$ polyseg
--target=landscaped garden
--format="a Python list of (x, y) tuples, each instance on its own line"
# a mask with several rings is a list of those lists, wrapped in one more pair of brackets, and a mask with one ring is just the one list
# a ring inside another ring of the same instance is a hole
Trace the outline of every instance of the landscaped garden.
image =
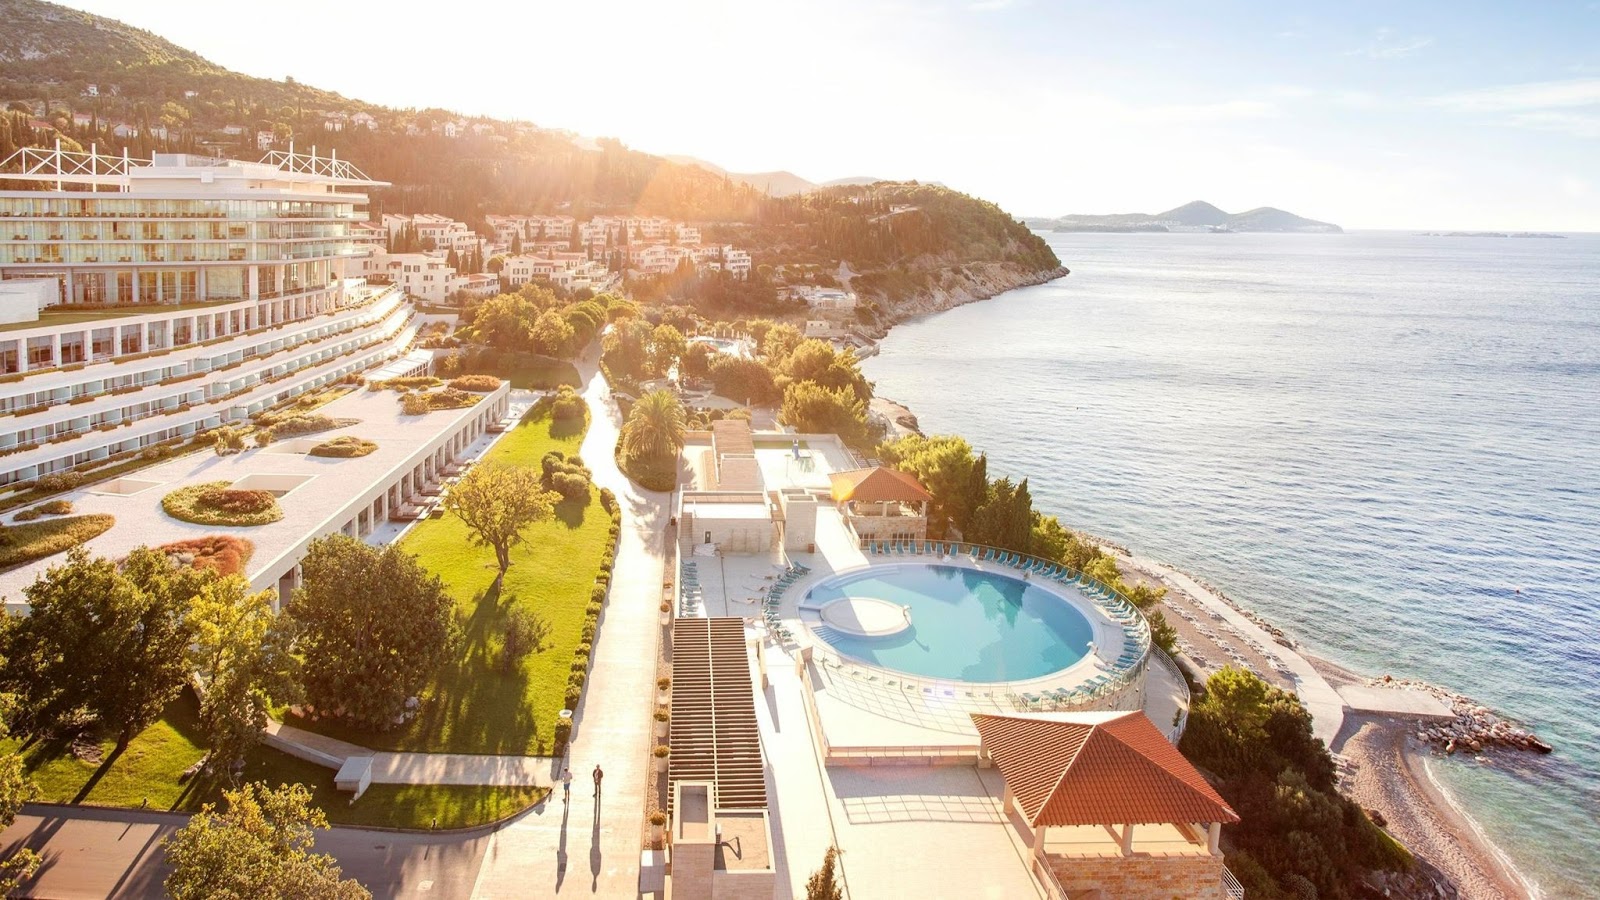
[(220, 575), (244, 575), (246, 566), (254, 551), (254, 544), (248, 540), (230, 535), (210, 535), (205, 537), (176, 541), (156, 548), (167, 554), (175, 564), (199, 569), (213, 569)]
[(169, 515), (180, 520), (197, 524), (224, 526), (255, 526), (269, 524), (283, 519), (283, 511), (272, 491), (231, 489), (228, 481), (214, 481), (178, 488), (162, 498), (162, 508)]
[[(192, 693), (186, 691), (166, 709), (163, 716), (133, 739), (126, 750), (101, 773), (102, 763), (113, 752), (115, 741), (109, 738), (74, 752), (59, 742), (40, 741), (23, 752), (24, 763), (40, 792), (40, 801), (134, 808), (147, 803), (151, 809), (196, 812), (207, 802), (219, 802), (225, 781), (202, 774), (186, 775), (206, 753), (198, 718), (198, 705)], [(533, 804), (546, 792), (539, 787), (373, 785), (354, 805), (334, 787), (333, 771), (259, 745), (248, 752), (241, 782), (262, 781), (270, 785), (302, 783), (313, 793), (313, 802), (324, 809), (331, 823), (409, 828), (459, 828), (499, 821)], [(15, 751), (21, 743), (13, 738), (0, 745), (6, 752)]]
[(309, 456), (335, 458), (351, 458), (365, 456), (375, 452), (378, 446), (375, 442), (350, 435), (345, 435), (316, 444), (308, 452)]
[[(602, 561), (610, 559), (613, 520), (591, 486), (582, 499), (557, 502), (552, 518), (528, 527), (524, 540), (509, 551), (511, 564), (501, 580), (494, 549), (473, 544), (470, 528), (455, 514), (424, 521), (406, 536), (400, 547), (416, 556), (424, 568), (440, 577), (457, 606), (463, 625), (463, 638), (424, 695), (419, 714), (388, 732), (352, 729), (333, 719), (290, 719), (294, 725), (376, 749), (441, 752), (545, 755), (554, 752), (558, 719), (574, 676), (580, 645), (593, 639), (592, 608)], [(553, 450), (575, 458), (587, 426), (581, 415), (556, 418), (544, 409), (505, 435), (477, 466), (513, 465), (542, 475), (541, 462)], [(524, 654), (512, 666), (503, 665), (507, 628), (521, 609), (534, 611), (550, 626), (541, 650)]]
[(0, 569), (21, 565), (60, 553), (85, 542), (109, 530), (115, 524), (115, 518), (107, 513), (63, 518), (53, 518), (16, 525), (0, 526)]

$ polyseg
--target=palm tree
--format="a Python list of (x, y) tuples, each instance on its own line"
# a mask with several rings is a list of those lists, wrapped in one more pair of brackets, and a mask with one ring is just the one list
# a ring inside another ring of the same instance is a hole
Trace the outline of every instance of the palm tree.
[(623, 428), (623, 451), (627, 458), (637, 460), (659, 460), (675, 455), (683, 446), (685, 441), (686, 421), (684, 409), (675, 396), (668, 390), (656, 390), (645, 394), (635, 403)]

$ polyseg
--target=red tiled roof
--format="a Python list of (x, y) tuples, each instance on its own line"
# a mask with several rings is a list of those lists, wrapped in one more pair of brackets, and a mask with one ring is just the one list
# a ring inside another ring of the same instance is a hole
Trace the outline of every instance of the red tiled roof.
[(1117, 714), (1091, 713), (1046, 714), (1037, 716), (972, 714), (981, 739), (1030, 824), (1045, 827), (1126, 824), (1238, 822), (1239, 817), (1141, 711)]
[(932, 496), (913, 476), (885, 467), (876, 467), (835, 473), (830, 476), (832, 497), (837, 502), (849, 501), (918, 503), (932, 500)]

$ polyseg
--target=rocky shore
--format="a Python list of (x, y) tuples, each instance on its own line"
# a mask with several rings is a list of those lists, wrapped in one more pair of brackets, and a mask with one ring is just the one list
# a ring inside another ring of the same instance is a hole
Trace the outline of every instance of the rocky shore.
[(894, 302), (884, 302), (885, 320), (870, 336), (879, 341), (893, 325), (916, 317), (944, 311), (967, 304), (987, 299), (1017, 288), (1047, 283), (1070, 273), (1065, 266), (1041, 271), (1032, 270), (1015, 263), (971, 263), (958, 268), (943, 270), (935, 284), (928, 291)]
[(1368, 679), (1368, 684), (1374, 686), (1408, 688), (1428, 692), (1448, 704), (1457, 717), (1453, 723), (1422, 725), (1414, 733), (1418, 742), (1441, 750), (1447, 754), (1462, 752), (1476, 753), (1495, 748), (1529, 751), (1544, 754), (1552, 752), (1553, 748), (1530, 731), (1506, 721), (1486, 707), (1461, 694), (1418, 680), (1385, 677)]

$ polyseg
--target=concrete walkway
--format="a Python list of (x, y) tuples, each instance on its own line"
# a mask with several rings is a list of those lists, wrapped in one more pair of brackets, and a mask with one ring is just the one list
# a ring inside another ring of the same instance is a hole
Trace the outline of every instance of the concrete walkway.
[(1277, 643), (1275, 638), (1262, 629), (1237, 609), (1219, 598), (1188, 575), (1149, 559), (1127, 556), (1135, 565), (1156, 572), (1203, 604), (1221, 614), (1231, 627), (1254, 640), (1289, 669), (1295, 682), (1296, 691), (1313, 718), (1313, 736), (1320, 739), (1330, 748), (1343, 725), (1345, 704), (1338, 693), (1307, 660), (1298, 653)]
[(277, 750), (336, 771), (350, 758), (371, 758), (373, 784), (446, 785), (548, 786), (554, 782), (556, 760), (551, 757), (531, 756), (377, 751), (276, 722), (269, 722), (265, 743)]
[[(621, 422), (593, 354), (578, 364), (592, 421), (580, 452), (597, 485), (613, 490), (623, 509), (623, 525), (610, 596), (603, 613), (583, 702), (576, 714), (569, 764), (574, 774), (571, 802), (563, 802), (559, 788), (546, 803), (498, 830), (491, 838), (472, 896), (483, 898), (553, 897), (568, 894), (633, 897), (639, 894), (643, 824), (660, 626), (658, 616), (664, 570), (664, 530), (669, 517), (670, 495), (636, 489), (616, 467), (613, 454)], [(598, 763), (605, 771), (603, 797), (596, 798), (590, 773)]]

